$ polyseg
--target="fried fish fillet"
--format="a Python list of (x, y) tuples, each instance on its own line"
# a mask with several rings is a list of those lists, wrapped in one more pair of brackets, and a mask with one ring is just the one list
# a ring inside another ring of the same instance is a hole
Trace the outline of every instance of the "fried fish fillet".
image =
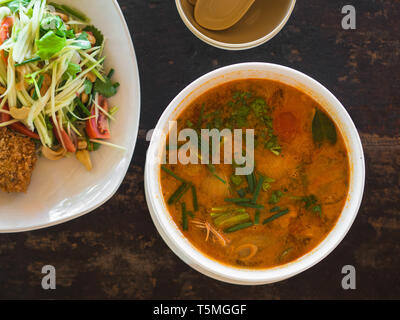
[(30, 138), (21, 136), (6, 128), (0, 128), (0, 189), (6, 192), (26, 192), (30, 183), (33, 170), (37, 160), (37, 156), (35, 148), (35, 144)]

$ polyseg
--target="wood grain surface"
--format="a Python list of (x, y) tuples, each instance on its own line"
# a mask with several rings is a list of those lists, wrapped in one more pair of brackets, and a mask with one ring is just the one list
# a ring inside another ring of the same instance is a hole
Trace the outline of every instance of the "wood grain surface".
[[(172, 0), (119, 0), (132, 33), (140, 70), (142, 90), (141, 128), (134, 157), (127, 176), (116, 195), (99, 209), (79, 219), (48, 229), (33, 232), (0, 235), (0, 298), (81, 299), (344, 299), (400, 298), (400, 280), (398, 274), (400, 267), (400, 67), (400, 0), (362, 0), (352, 1), (357, 10), (357, 29), (345, 31), (341, 27), (341, 8), (349, 2), (334, 0), (299, 0), (292, 16), (283, 31), (267, 44), (249, 51), (229, 52), (210, 47), (194, 37), (181, 21)], [(334, 93), (347, 109), (358, 128), (363, 141), (367, 167), (367, 176), (364, 200), (357, 219), (344, 241), (321, 263), (294, 278), (271, 285), (252, 287), (239, 287), (212, 280), (193, 270), (176, 257), (159, 236), (151, 220), (145, 200), (143, 186), (143, 170), (147, 146), (146, 133), (152, 128), (169, 102), (189, 83), (207, 72), (230, 64), (251, 61), (273, 62), (298, 69), (319, 81)], [(48, 264), (55, 265), (57, 272), (57, 290), (46, 291), (41, 288), (41, 267)], [(357, 271), (357, 290), (346, 291), (341, 288), (342, 266), (354, 265)]]

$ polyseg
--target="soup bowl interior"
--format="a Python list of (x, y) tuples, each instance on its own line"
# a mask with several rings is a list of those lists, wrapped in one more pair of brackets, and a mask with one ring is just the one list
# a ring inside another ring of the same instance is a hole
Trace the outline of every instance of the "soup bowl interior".
[(284, 26), (287, 22), (294, 8), (296, 0), (268, 0), (256, 1), (249, 10), (239, 22), (227, 30), (217, 31), (207, 30), (198, 24), (194, 16), (194, 8), (188, 0), (176, 0), (178, 11), (184, 23), (196, 36), (207, 43), (220, 48), (232, 50), (238, 50), (251, 48), (260, 45), (273, 38)]
[[(313, 266), (329, 254), (342, 240), (350, 228), (356, 216), (360, 206), (364, 189), (365, 171), (364, 157), (362, 146), (357, 130), (345, 109), (337, 99), (323, 86), (311, 78), (295, 70), (278, 65), (262, 63), (245, 63), (222, 68), (205, 75), (188, 86), (173, 100), (163, 114), (158, 123), (148, 150), (145, 174), (145, 185), (147, 201), (152, 218), (159, 232), (167, 244), (182, 260), (195, 269), (208, 276), (229, 283), (249, 285), (273, 283), (289, 278)], [(197, 98), (212, 88), (227, 82), (245, 79), (265, 79), (274, 80), (296, 88), (306, 93), (324, 107), (341, 132), (344, 138), (349, 155), (350, 167), (350, 179), (349, 192), (345, 206), (334, 228), (320, 244), (310, 252), (295, 261), (273, 268), (261, 270), (241, 269), (222, 264), (210, 258), (198, 250), (185, 237), (173, 220), (164, 201), (160, 181), (160, 168), (162, 155), (169, 128), (169, 121), (176, 120), (181, 112), (186, 108)]]

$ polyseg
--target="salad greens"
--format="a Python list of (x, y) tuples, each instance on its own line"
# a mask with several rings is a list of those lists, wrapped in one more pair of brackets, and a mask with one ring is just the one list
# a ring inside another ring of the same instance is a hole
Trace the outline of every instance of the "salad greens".
[(44, 156), (52, 158), (56, 150), (65, 149), (65, 154), (91, 151), (97, 149), (99, 144), (114, 146), (104, 140), (110, 139), (109, 122), (118, 108), (109, 108), (107, 99), (117, 94), (119, 84), (112, 82), (111, 78), (114, 72), (106, 73), (104, 66), (105, 57), (103, 55), (105, 40), (101, 32), (91, 24), (86, 15), (73, 8), (42, 0), (0, 0), (0, 86), (4, 89), (0, 99), (0, 127), (19, 121), (17, 125), (25, 128), (31, 138), (40, 140)]

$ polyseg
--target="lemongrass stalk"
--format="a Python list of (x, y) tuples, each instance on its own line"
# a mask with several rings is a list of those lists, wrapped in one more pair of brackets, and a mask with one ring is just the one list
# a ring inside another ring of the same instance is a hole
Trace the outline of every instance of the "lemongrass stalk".
[(15, 123), (19, 122), (19, 120), (11, 120), (9, 121), (0, 123), (0, 127), (6, 127)]
[(5, 93), (0, 97), (2, 98), (6, 96), (7, 96), (8, 102), (8, 104), (10, 108), (18, 106), (17, 105), (16, 93), (15, 72), (14, 61), (12, 57), (12, 49), (8, 59), (7, 82), (7, 89)]
[(101, 140), (94, 139), (90, 139), (89, 141), (95, 143), (96, 143), (107, 146), (115, 148), (120, 150), (127, 151), (127, 148), (108, 142)]
[(49, 135), (48, 132), (44, 117), (40, 114), (34, 121), (35, 126), (38, 132), (42, 145), (44, 145), (50, 148), (52, 147), (52, 140)]

